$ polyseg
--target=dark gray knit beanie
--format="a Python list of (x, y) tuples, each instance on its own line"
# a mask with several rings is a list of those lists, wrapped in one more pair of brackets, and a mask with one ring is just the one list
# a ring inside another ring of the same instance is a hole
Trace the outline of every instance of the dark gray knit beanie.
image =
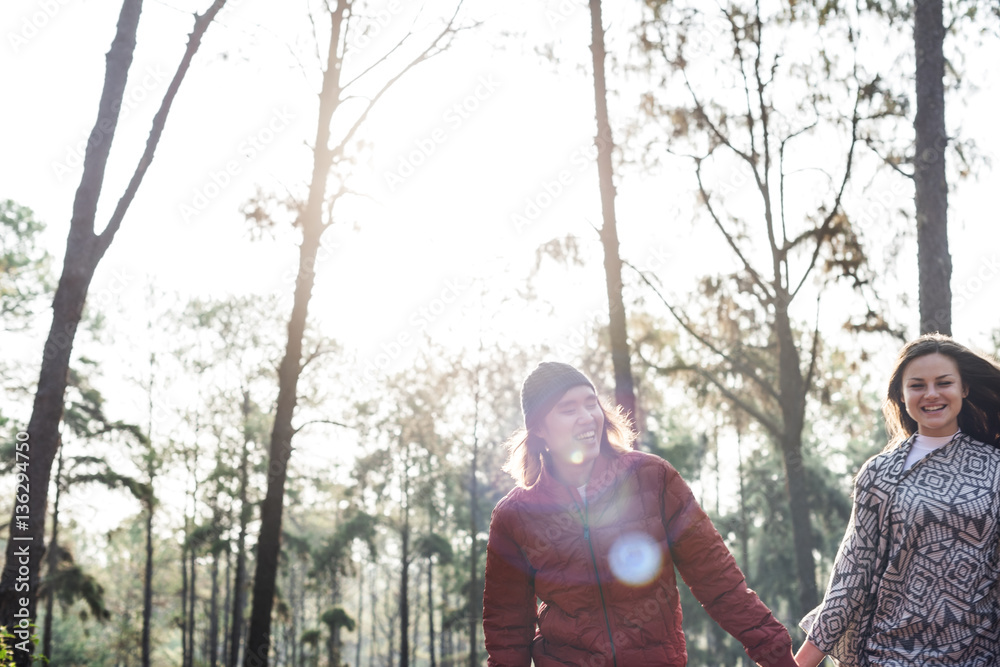
[(594, 386), (587, 376), (571, 365), (559, 362), (541, 362), (524, 380), (521, 390), (521, 404), (526, 428), (530, 428), (553, 407), (567, 390), (580, 385), (589, 385), (593, 390)]

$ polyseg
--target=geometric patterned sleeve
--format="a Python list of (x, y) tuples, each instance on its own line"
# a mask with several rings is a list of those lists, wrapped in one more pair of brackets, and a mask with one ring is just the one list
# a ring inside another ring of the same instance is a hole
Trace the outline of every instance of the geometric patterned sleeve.
[(887, 552), (888, 535), (880, 528), (886, 507), (887, 493), (875, 483), (878, 476), (876, 458), (872, 458), (860, 469), (855, 485), (852, 514), (845, 534), (836, 556), (832, 574), (822, 603), (801, 621), (800, 626), (813, 644), (843, 667), (853, 667), (860, 664), (859, 657), (868, 633), (874, 613), (879, 579), (882, 574), (881, 562)]

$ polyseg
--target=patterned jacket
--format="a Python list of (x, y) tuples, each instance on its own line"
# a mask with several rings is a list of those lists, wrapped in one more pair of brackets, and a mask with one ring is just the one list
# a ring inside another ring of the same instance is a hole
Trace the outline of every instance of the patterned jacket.
[(936, 665), (975, 667), (1000, 664), (1000, 470), (1000, 450), (960, 433), (954, 440), (903, 471), (913, 438), (891, 451), (880, 454), (866, 462), (856, 477), (853, 515), (838, 552), (825, 598), (800, 624), (814, 644), (843, 667), (890, 665), (901, 667)]
[(743, 644), (751, 658), (765, 667), (794, 667), (789, 634), (748, 586), (727, 547), (677, 471), (661, 458), (646, 453), (632, 452), (617, 456), (599, 455), (582, 500), (578, 491), (563, 485), (545, 471), (533, 489), (515, 488), (495, 506), (490, 527), (484, 592), (484, 628), (489, 667), (543, 667), (571, 665), (590, 667), (678, 667), (688, 664), (674, 565), (711, 616)]

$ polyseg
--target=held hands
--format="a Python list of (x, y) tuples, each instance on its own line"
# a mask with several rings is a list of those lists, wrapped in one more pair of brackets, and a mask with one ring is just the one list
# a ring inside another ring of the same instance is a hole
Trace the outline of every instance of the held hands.
[(810, 640), (806, 639), (803, 644), (795, 655), (795, 660), (797, 667), (817, 667), (825, 659), (825, 654), (816, 647)]

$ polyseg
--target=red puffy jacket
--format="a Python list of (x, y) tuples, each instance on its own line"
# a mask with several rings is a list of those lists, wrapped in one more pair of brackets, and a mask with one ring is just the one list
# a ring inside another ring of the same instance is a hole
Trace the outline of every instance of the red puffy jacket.
[(542, 667), (573, 665), (584, 667), (679, 667), (688, 664), (674, 566), (714, 620), (742, 643), (751, 659), (766, 667), (794, 667), (790, 635), (748, 585), (724, 542), (682, 478), (669, 463), (651, 454), (630, 451), (616, 456), (603, 453), (597, 458), (583, 501), (578, 491), (561, 484), (545, 471), (532, 489), (516, 488), (498, 503), (491, 518), (484, 591), (484, 634), (491, 667)]

